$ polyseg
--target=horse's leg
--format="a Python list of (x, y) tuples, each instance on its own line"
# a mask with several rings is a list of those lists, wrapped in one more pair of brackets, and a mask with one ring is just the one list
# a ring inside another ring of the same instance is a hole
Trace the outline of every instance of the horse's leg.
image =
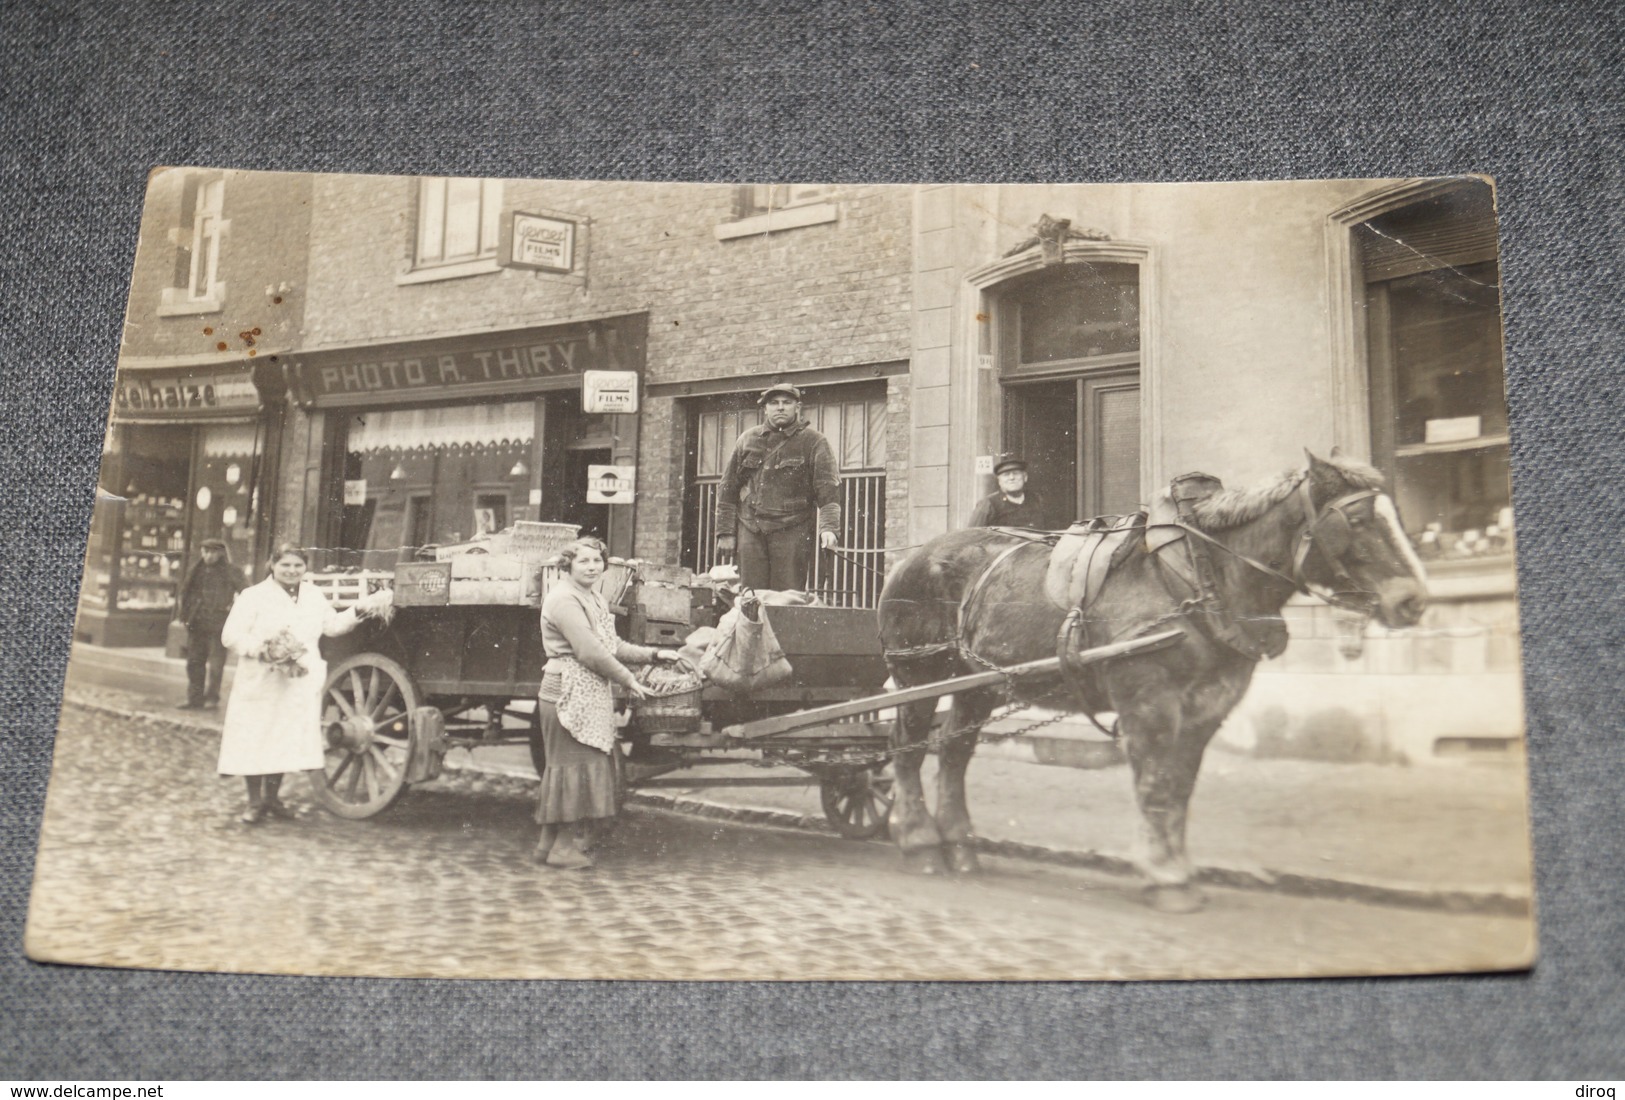
[(924, 742), (929, 736), (936, 704), (934, 699), (898, 707), (898, 727), (892, 743), (897, 750), (893, 763), (895, 782), (894, 801), (890, 816), (890, 830), (900, 849), (906, 870), (921, 874), (943, 874), (946, 870), (942, 849), (942, 838), (937, 826), (926, 806), (920, 772), (925, 752)]
[(1200, 909), (1206, 900), (1192, 883), (1192, 869), (1185, 846), (1188, 805), (1207, 739), (1197, 734), (1212, 732), (1181, 728), (1182, 708), (1178, 692), (1166, 686), (1141, 692), (1119, 712), (1125, 747), (1134, 775), (1136, 799), (1141, 813), (1141, 869), (1148, 879), (1147, 900), (1161, 911), (1187, 913)]
[(950, 870), (960, 873), (972, 873), (979, 870), (979, 862), (973, 847), (974, 832), (968, 811), (965, 784), (967, 768), (977, 746), (980, 725), (991, 713), (995, 700), (979, 691), (956, 695), (951, 716), (951, 732), (939, 750), (938, 789), (935, 818), (943, 839), (944, 850)]

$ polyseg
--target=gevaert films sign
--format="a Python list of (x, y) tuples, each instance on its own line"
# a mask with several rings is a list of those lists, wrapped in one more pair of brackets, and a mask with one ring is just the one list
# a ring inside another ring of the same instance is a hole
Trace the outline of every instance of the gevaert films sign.
[(638, 374), (634, 371), (618, 371), (588, 370), (583, 373), (582, 386), (582, 410), (588, 414), (615, 414), (636, 413), (638, 409)]
[(515, 211), (505, 217), (499, 248), (503, 266), (561, 273), (574, 271), (576, 223), (570, 220), (551, 216)]
[(587, 503), (608, 504), (631, 504), (635, 494), (635, 466), (589, 465)]

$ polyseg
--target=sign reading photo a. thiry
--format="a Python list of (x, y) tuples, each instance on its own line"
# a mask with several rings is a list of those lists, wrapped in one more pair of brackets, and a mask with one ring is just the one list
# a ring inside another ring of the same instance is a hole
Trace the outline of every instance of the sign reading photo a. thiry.
[(633, 315), (567, 325), (310, 351), (290, 358), (295, 399), (305, 406), (354, 406), (416, 400), (488, 397), (581, 387), (583, 374), (589, 370), (641, 372), (644, 365), (645, 317)]

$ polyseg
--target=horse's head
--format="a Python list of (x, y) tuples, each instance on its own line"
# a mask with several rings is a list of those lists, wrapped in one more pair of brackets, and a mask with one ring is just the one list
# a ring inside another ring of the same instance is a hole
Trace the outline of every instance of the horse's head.
[(1306, 520), (1294, 557), (1297, 575), (1336, 605), (1374, 614), (1386, 627), (1397, 628), (1416, 625), (1428, 603), (1425, 569), (1402, 528), (1395, 503), (1384, 491), (1384, 479), (1375, 469), (1345, 458), (1334, 448), (1328, 460), (1311, 454), (1299, 491)]

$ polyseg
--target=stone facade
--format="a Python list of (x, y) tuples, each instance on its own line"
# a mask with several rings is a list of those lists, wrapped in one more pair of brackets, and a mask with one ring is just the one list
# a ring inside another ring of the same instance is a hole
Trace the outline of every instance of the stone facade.
[[(1396, 188), (1392, 180), (1249, 184), (923, 187), (917, 195), (912, 346), (913, 421), (909, 502), (913, 542), (962, 525), (976, 499), (994, 489), (993, 478), (977, 474), (970, 457), (1011, 449), (1005, 433), (1010, 364), (1001, 359), (1001, 292), (1043, 272), (1040, 248), (1009, 253), (1033, 236), (1040, 217), (1066, 218), (1084, 235), (1066, 243), (1066, 263), (1138, 264), (1140, 341), (1136, 361), (1139, 391), (1139, 482), (1142, 501), (1180, 472), (1203, 469), (1238, 487), (1302, 465), (1304, 448), (1370, 457), (1373, 447), (1362, 353), (1366, 319), (1349, 274), (1348, 218), (1336, 217)], [(1246, 749), (1373, 760), (1427, 759), (1447, 745), (1516, 742), (1523, 728), (1511, 559), (1506, 556), (1482, 563), (1451, 563), (1431, 579), (1433, 604), (1418, 629), (1389, 633), (1374, 626), (1360, 657), (1345, 657), (1331, 609), (1305, 601), (1288, 607), (1293, 641), (1283, 657), (1261, 665), (1252, 690), (1221, 736)]]

